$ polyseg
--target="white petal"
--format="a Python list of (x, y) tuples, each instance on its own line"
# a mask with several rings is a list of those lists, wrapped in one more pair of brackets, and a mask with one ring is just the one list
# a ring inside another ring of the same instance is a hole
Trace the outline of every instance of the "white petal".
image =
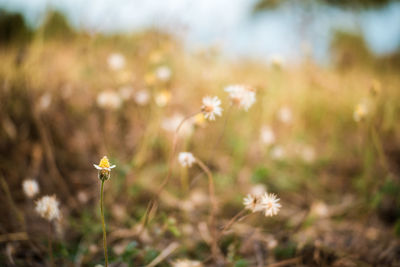
[(100, 170), (104, 169), (95, 164), (93, 164), (96, 169)]

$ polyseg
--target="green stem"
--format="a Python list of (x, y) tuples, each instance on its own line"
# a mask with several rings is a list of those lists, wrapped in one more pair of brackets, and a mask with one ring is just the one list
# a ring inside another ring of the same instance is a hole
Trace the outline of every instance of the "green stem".
[(100, 203), (101, 213), (102, 226), (103, 234), (103, 244), (105, 260), (105, 267), (108, 267), (108, 256), (107, 251), (106, 236), (106, 232), (104, 216), (103, 192), (104, 186), (104, 180), (102, 180), (101, 187)]

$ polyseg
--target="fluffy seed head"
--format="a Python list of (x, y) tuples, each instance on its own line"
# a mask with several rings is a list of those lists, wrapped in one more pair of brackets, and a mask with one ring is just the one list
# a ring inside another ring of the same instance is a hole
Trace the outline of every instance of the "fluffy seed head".
[(35, 180), (29, 179), (30, 180), (25, 180), (23, 183), (23, 190), (25, 194), (28, 198), (32, 198), (39, 193), (39, 186), (37, 182)]
[(202, 99), (203, 104), (201, 110), (205, 118), (209, 120), (215, 120), (215, 116), (221, 116), (222, 114), (222, 110), (224, 110), (220, 107), (221, 103), (221, 102), (217, 96), (212, 97), (208, 96), (207, 96)]
[(43, 218), (49, 221), (51, 221), (55, 219), (59, 219), (60, 217), (59, 203), (56, 198), (55, 196), (44, 196), (36, 202), (36, 207), (35, 209), (38, 214)]
[(192, 153), (188, 152), (180, 152), (178, 156), (178, 159), (180, 163), (183, 167), (191, 167), (196, 160)]
[(276, 215), (279, 211), (281, 207), (280, 203), (279, 205), (279, 200), (280, 200), (275, 194), (271, 194), (265, 193), (261, 198), (261, 204), (263, 207), (265, 214), (265, 216), (272, 216)]
[(257, 195), (253, 194), (248, 194), (243, 200), (243, 204), (245, 207), (245, 209), (247, 209), (253, 212), (255, 212), (263, 210), (263, 206), (261, 204), (261, 197)]

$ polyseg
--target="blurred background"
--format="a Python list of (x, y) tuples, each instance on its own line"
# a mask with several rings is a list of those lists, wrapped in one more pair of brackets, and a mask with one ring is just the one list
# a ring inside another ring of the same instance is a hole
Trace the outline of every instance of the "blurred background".
[[(45, 266), (50, 264), (47, 248), (48, 223), (35, 214), (35, 202), (41, 195), (55, 195), (59, 199), (62, 218), (51, 224), (54, 242), (53, 253), (56, 266), (94, 266), (103, 262), (97, 170), (93, 166), (106, 154), (116, 166), (104, 187), (110, 266), (219, 266), (210, 256), (213, 237), (208, 225), (210, 200), (206, 175), (199, 167), (183, 168), (174, 159), (170, 181), (160, 194), (157, 189), (167, 175), (174, 137), (178, 136), (177, 151), (190, 151), (210, 168), (215, 182), (217, 201), (216, 225), (219, 230), (243, 208), (243, 197), (250, 193), (272, 192), (279, 196), (282, 206), (280, 213), (272, 218), (259, 213), (251, 214), (224, 233), (218, 244), (226, 266), (400, 266), (400, 259), (400, 75), (400, 2), (387, 0), (340, 1), (328, 0), (242, 0), (198, 1), (170, 0), (158, 1), (0, 0), (0, 215), (0, 266)], [(256, 103), (246, 111), (232, 104), (224, 88), (233, 84), (243, 84), (256, 92)], [(205, 120), (201, 113), (185, 122), (177, 134), (175, 130), (185, 117), (200, 111), (203, 96), (219, 96), (224, 113), (213, 122)], [(33, 179), (39, 183), (39, 193), (32, 198), (24, 194), (22, 184), (25, 179)], [(156, 210), (148, 211), (149, 203), (155, 196), (158, 200)]]

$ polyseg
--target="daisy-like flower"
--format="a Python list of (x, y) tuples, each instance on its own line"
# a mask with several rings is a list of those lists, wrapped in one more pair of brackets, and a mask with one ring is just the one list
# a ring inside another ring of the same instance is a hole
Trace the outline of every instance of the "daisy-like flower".
[(265, 214), (265, 216), (272, 216), (276, 215), (279, 211), (281, 207), (280, 203), (279, 205), (279, 200), (280, 200), (275, 194), (271, 194), (265, 193), (261, 198), (261, 204), (264, 210)]
[(55, 196), (44, 196), (36, 202), (36, 207), (35, 209), (38, 214), (45, 219), (49, 221), (51, 221), (55, 219), (59, 219), (60, 217), (59, 203), (56, 198)]
[(172, 264), (173, 267), (203, 267), (203, 264), (201, 262), (197, 261), (195, 261), (187, 259), (179, 259), (175, 261)]
[(39, 193), (39, 186), (37, 182), (35, 180), (29, 179), (30, 180), (25, 180), (23, 183), (23, 190), (25, 194), (28, 198), (32, 198)]
[(111, 167), (108, 159), (107, 156), (104, 156), (100, 161), (99, 165), (93, 164), (95, 168), (99, 170), (99, 179), (103, 181), (106, 180), (110, 179), (111, 168), (112, 169), (116, 167), (116, 165), (111, 165)]
[(203, 104), (201, 110), (205, 118), (209, 120), (215, 120), (215, 116), (221, 116), (222, 114), (222, 110), (224, 110), (220, 107), (221, 103), (221, 102), (217, 96), (212, 97), (208, 96), (207, 96), (202, 99)]
[(253, 105), (256, 100), (256, 96), (255, 92), (252, 88), (242, 85), (231, 85), (224, 88), (225, 92), (228, 92), (233, 105), (237, 104), (239, 108), (243, 108), (246, 112)]
[(356, 106), (356, 107), (353, 114), (353, 117), (356, 122), (360, 122), (361, 121), (365, 118), (368, 113), (367, 105), (365, 103), (361, 103)]
[(264, 208), (261, 204), (261, 197), (258, 195), (252, 194), (248, 194), (243, 200), (243, 205), (246, 207), (244, 208), (250, 210), (253, 212), (257, 212), (263, 210)]
[(183, 167), (191, 167), (196, 160), (192, 153), (188, 152), (180, 152), (178, 156), (178, 159), (180, 163)]

